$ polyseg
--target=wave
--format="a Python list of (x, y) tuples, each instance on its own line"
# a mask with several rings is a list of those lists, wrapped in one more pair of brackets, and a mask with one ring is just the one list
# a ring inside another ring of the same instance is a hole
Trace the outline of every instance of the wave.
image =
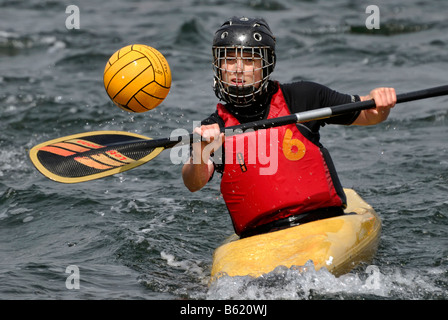
[(44, 34), (20, 34), (15, 32), (11, 32), (5, 31), (0, 30), (0, 56), (14, 56), (21, 55), (25, 51), (43, 49), (47, 50), (48, 53), (52, 53), (66, 48), (66, 43), (55, 35), (54, 33)]
[(181, 25), (176, 33), (175, 44), (177, 45), (181, 45), (189, 47), (203, 44), (210, 43), (213, 35), (206, 30), (206, 29), (200, 22), (197, 18), (193, 18), (186, 21)]
[(231, 299), (252, 300), (323, 300), (333, 299), (342, 300), (347, 299), (356, 300), (374, 299), (378, 300), (391, 299), (444, 299), (448, 297), (447, 293), (439, 281), (444, 281), (445, 272), (444, 268), (438, 267), (418, 271), (395, 268), (381, 267), (374, 265), (365, 266), (353, 272), (337, 277), (333, 275), (324, 268), (316, 271), (311, 261), (304, 266), (291, 268), (279, 267), (273, 271), (259, 278), (243, 277), (233, 277), (223, 276), (213, 283), (207, 293), (207, 299), (227, 300)]
[(406, 21), (390, 21), (385, 23), (382, 23), (378, 29), (369, 29), (364, 25), (352, 25), (347, 27), (347, 31), (354, 34), (377, 35), (387, 36), (403, 34), (412, 33), (416, 33), (432, 29), (436, 27), (436, 24), (431, 24), (427, 23), (417, 24)]

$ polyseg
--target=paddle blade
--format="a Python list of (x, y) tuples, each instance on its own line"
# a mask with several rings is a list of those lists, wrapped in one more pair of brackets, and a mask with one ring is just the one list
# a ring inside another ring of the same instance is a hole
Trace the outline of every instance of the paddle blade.
[(143, 164), (151, 160), (158, 155), (164, 150), (163, 146), (152, 147), (149, 142), (150, 138), (140, 135), (132, 133), (117, 131), (94, 131), (64, 137), (45, 142), (33, 147), (30, 151), (30, 157), (33, 164), (43, 175), (52, 180), (64, 183), (75, 183), (87, 181), (104, 177), (128, 170)]

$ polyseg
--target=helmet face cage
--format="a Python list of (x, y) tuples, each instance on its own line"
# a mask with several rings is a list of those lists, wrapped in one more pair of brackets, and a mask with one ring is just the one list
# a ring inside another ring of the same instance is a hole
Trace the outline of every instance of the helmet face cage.
[(270, 47), (246, 47), (242, 46), (226, 47), (216, 47), (213, 47), (213, 67), (215, 79), (215, 90), (217, 90), (218, 97), (229, 103), (241, 106), (250, 105), (266, 88), (269, 77), (274, 65), (273, 57), (269, 58)]
[(247, 106), (251, 104), (266, 91), (269, 77), (273, 70), (275, 65), (275, 38), (266, 22), (261, 18), (232, 17), (222, 25), (215, 34), (213, 42), (213, 55), (214, 89), (217, 96), (220, 99), (237, 106)]

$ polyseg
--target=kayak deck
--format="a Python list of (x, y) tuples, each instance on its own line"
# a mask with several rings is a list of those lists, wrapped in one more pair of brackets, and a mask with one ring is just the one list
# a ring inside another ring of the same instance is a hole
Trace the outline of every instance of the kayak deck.
[(294, 266), (304, 266), (308, 260), (312, 260), (316, 270), (325, 267), (333, 274), (338, 276), (348, 272), (361, 262), (366, 262), (372, 259), (377, 249), (381, 231), (381, 221), (374, 209), (367, 203), (352, 189), (344, 189), (347, 196), (348, 206), (345, 211), (346, 215), (315, 221), (281, 230), (240, 239), (235, 235), (228, 238), (226, 242), (215, 250), (213, 257), (213, 264), (211, 274), (211, 282), (223, 275), (234, 276), (248, 276), (257, 277), (272, 271), (279, 266), (290, 268)]

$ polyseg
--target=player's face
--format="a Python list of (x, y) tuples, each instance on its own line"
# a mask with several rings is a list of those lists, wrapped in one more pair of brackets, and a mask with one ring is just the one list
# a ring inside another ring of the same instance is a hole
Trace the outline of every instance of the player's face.
[(221, 76), (225, 86), (233, 86), (242, 87), (253, 86), (256, 90), (260, 86), (262, 78), (262, 59), (259, 55), (248, 52), (244, 52), (232, 50), (227, 50), (226, 58), (221, 61), (220, 70), (221, 68)]

